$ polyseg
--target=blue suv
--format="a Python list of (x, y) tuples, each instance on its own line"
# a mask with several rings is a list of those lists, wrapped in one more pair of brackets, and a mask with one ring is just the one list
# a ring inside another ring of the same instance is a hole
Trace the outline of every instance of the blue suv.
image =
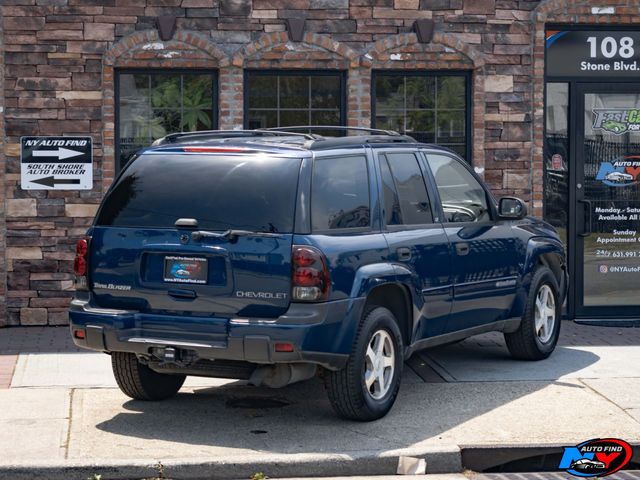
[(92, 227), (77, 244), (75, 264), (77, 293), (70, 306), (71, 333), (77, 346), (110, 353), (116, 381), (126, 395), (139, 400), (159, 400), (175, 395), (188, 375), (248, 379), (252, 384), (280, 387), (321, 373), (333, 408), (343, 417), (364, 421), (380, 418), (389, 411), (398, 393), (404, 361), (416, 350), (452, 342), (487, 331), (503, 331), (508, 349), (515, 358), (537, 360), (550, 356), (557, 342), (568, 277), (563, 244), (550, 224), (527, 216), (524, 202), (508, 196), (497, 201), (471, 168), (452, 151), (388, 131), (371, 131), (355, 136), (331, 137), (280, 128), (279, 130), (219, 131), (169, 135), (136, 155), (122, 171), (104, 198)]

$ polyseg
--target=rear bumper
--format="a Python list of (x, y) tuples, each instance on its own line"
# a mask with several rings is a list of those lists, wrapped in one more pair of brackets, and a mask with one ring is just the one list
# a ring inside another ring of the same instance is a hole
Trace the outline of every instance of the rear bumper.
[[(183, 351), (187, 351), (199, 359), (214, 360), (222, 359), (244, 361), (260, 364), (289, 363), (314, 363), (332, 370), (342, 369), (346, 364), (365, 299), (353, 299), (316, 304), (292, 304), (285, 314), (275, 319), (193, 317), (147, 314), (134, 311), (105, 309), (91, 306), (89, 301), (76, 298), (71, 303), (69, 314), (73, 340), (78, 347), (107, 352), (129, 352), (148, 357), (154, 349), (170, 347)], [(293, 352), (276, 352), (275, 343), (289, 343), (293, 345)], [(77, 330), (84, 331), (84, 338), (79, 338), (73, 333)]]

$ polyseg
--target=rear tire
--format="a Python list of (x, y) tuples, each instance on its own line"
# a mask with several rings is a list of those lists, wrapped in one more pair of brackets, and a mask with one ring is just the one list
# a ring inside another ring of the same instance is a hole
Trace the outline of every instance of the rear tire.
[(181, 388), (185, 380), (186, 375), (173, 375), (157, 373), (139, 361), (134, 353), (114, 352), (111, 354), (112, 362), (112, 369), (117, 383), (122, 392), (126, 395), (136, 400), (154, 401), (167, 399), (175, 395)]
[(396, 319), (391, 311), (382, 307), (373, 307), (365, 313), (355, 340), (346, 368), (338, 371), (328, 371), (325, 375), (325, 386), (330, 401), (337, 414), (344, 418), (360, 421), (369, 421), (381, 418), (390, 410), (396, 399), (399, 390), (404, 359), (404, 350), (402, 336)]
[(549, 357), (555, 348), (559, 337), (561, 318), (561, 308), (558, 284), (551, 270), (545, 266), (539, 266), (534, 272), (520, 327), (516, 332), (504, 334), (507, 347), (512, 356), (517, 359), (528, 360), (541, 360)]

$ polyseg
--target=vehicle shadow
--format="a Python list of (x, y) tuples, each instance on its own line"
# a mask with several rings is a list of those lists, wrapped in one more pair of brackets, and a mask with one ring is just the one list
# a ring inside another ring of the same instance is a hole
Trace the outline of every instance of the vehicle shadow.
[[(504, 345), (482, 350), (463, 343), (430, 351), (428, 355), (436, 359), (453, 349), (460, 355), (466, 355), (476, 370), (504, 368), (510, 372), (506, 382), (491, 377), (481, 380), (451, 378), (437, 383), (418, 382), (413, 374), (405, 375), (396, 404), (387, 416), (375, 422), (365, 423), (346, 421), (336, 417), (327, 399), (321, 379), (315, 379), (276, 390), (248, 386), (238, 382), (215, 388), (197, 388), (164, 402), (125, 401), (112, 412), (88, 411), (84, 415), (95, 415), (96, 435), (104, 437), (115, 435), (141, 439), (157, 440), (150, 447), (144, 445), (148, 442), (137, 442), (136, 447), (154, 452), (155, 458), (164, 450), (168, 457), (180, 456), (174, 446), (192, 456), (231, 455), (239, 449), (273, 453), (347, 453), (357, 451), (385, 451), (410, 447), (456, 445), (473, 443), (490, 444), (520, 439), (553, 442), (549, 435), (549, 418), (579, 423), (580, 413), (568, 408), (566, 402), (584, 402), (588, 394), (578, 381), (564, 378), (597, 362), (599, 357), (592, 352), (560, 347), (549, 359), (539, 362), (520, 362), (509, 359)], [(545, 401), (546, 415), (532, 414)], [(531, 375), (532, 368), (546, 373), (537, 377)], [(537, 396), (542, 390), (548, 390), (549, 395)]]

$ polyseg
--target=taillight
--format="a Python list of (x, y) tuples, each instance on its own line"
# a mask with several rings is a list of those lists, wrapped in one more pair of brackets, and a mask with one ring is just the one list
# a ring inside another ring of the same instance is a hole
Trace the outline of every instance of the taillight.
[(85, 258), (81, 256), (76, 256), (75, 260), (74, 261), (74, 271), (77, 276), (85, 276), (86, 274), (87, 267), (87, 263)]
[(76, 244), (76, 255), (74, 261), (74, 272), (76, 276), (75, 283), (76, 290), (87, 290), (87, 284), (88, 260), (89, 242), (89, 238), (82, 238)]
[(303, 302), (315, 302), (324, 301), (328, 299), (330, 288), (330, 278), (328, 269), (323, 255), (316, 248), (305, 246), (293, 246), (292, 251), (292, 261), (293, 265), (292, 278), (292, 300)]

